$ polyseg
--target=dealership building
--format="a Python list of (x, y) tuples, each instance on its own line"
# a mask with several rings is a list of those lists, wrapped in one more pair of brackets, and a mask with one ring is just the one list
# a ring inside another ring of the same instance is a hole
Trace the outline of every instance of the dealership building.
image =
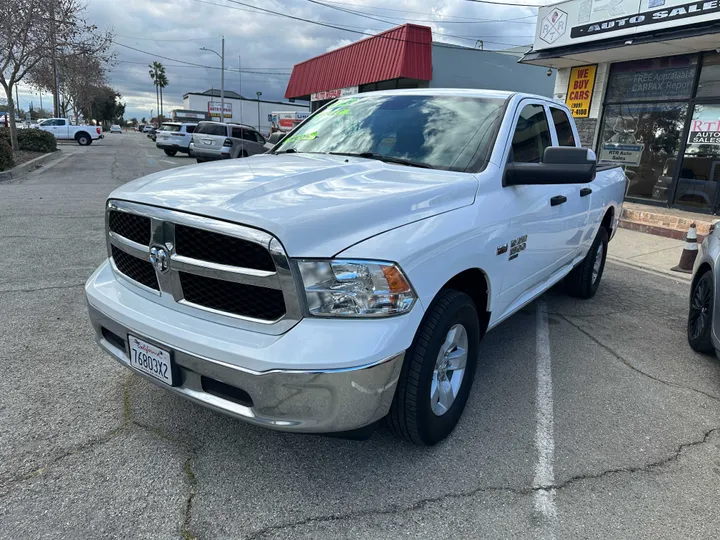
[[(267, 134), (270, 130), (272, 123), (272, 113), (279, 112), (308, 112), (308, 104), (256, 99), (249, 99), (233, 91), (224, 90), (224, 122), (241, 123), (255, 127), (263, 134)], [(215, 120), (220, 120), (221, 103), (220, 89), (211, 89), (204, 92), (189, 92), (183, 95), (183, 109), (178, 111), (177, 119), (188, 121), (208, 119)]]
[(305, 61), (294, 66), (285, 94), (286, 99), (310, 100), (312, 112), (336, 97), (378, 90), (417, 88), (478, 88), (532, 92), (551, 96), (555, 87), (555, 71), (530, 65), (519, 64), (518, 60), (529, 47), (504, 51), (483, 51), (483, 42), (479, 39), (472, 48), (434, 42), (431, 28), (413, 24), (405, 24)]
[(686, 2), (674, 0), (572, 0), (540, 8), (533, 48), (522, 59), (523, 64), (558, 69), (553, 95), (555, 99), (567, 103), (576, 118), (584, 145), (595, 148), (600, 162), (622, 164), (629, 179), (627, 201), (670, 207), (697, 212), (717, 213), (720, 206), (720, 20), (720, 5), (717, 0)]

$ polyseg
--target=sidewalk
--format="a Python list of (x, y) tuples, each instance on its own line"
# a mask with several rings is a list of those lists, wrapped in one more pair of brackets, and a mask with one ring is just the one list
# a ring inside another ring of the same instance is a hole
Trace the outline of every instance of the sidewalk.
[(678, 264), (684, 247), (685, 241), (619, 228), (609, 245), (608, 256), (609, 261), (671, 276), (680, 280), (691, 281), (691, 274), (671, 271), (671, 268)]

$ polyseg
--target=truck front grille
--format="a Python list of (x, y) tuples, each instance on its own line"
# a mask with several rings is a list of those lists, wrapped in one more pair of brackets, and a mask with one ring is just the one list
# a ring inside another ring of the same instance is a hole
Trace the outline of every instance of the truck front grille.
[(212, 309), (231, 313), (255, 319), (272, 321), (280, 318), (284, 315), (286, 310), (282, 291), (204, 277), (180, 271), (180, 280), (185, 300), (190, 303)]
[(108, 221), (109, 230), (123, 237), (143, 245), (149, 245), (151, 237), (151, 221), (149, 217), (117, 211), (109, 211)]
[[(125, 277), (157, 292), (160, 297), (169, 297), (175, 302), (205, 317), (227, 316), (235, 319), (237, 325), (276, 335), (290, 328), (302, 317), (296, 286), (291, 273), (289, 261), (279, 241), (266, 232), (239, 225), (174, 211), (121, 201), (109, 201), (107, 214), (108, 250), (117, 271)], [(167, 264), (163, 267), (159, 262), (164, 258)], [(155, 261), (151, 263), (151, 250)]]
[(215, 263), (252, 269), (274, 272), (275, 268), (272, 258), (266, 248), (258, 244), (242, 239), (183, 225), (175, 225), (175, 232), (176, 254), (199, 260), (203, 260)]
[(155, 290), (159, 290), (157, 276), (152, 264), (148, 261), (140, 259), (128, 254), (114, 246), (111, 246), (112, 257), (116, 267), (121, 273), (134, 280), (146, 286)]

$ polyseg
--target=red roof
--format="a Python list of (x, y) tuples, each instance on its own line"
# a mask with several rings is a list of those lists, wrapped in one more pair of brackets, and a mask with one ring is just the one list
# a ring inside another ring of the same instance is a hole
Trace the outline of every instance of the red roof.
[(432, 65), (431, 54), (432, 32), (430, 27), (411, 24), (405, 24), (374, 36), (310, 59), (294, 66), (285, 94), (285, 98), (298, 98), (309, 95), (315, 92), (340, 89), (375, 82), (403, 77), (429, 81), (432, 77)]

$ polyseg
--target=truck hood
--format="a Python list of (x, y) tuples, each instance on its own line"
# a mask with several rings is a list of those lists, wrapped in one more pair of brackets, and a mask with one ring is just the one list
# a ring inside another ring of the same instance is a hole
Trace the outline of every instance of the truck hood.
[(409, 223), (472, 204), (478, 184), (477, 179), (471, 174), (396, 165), (368, 159), (316, 154), (294, 154), (268, 155), (189, 166), (152, 174), (124, 185), (113, 192), (110, 198), (137, 202), (216, 218), (265, 230), (277, 236), (291, 257), (329, 257), (364, 239)]

